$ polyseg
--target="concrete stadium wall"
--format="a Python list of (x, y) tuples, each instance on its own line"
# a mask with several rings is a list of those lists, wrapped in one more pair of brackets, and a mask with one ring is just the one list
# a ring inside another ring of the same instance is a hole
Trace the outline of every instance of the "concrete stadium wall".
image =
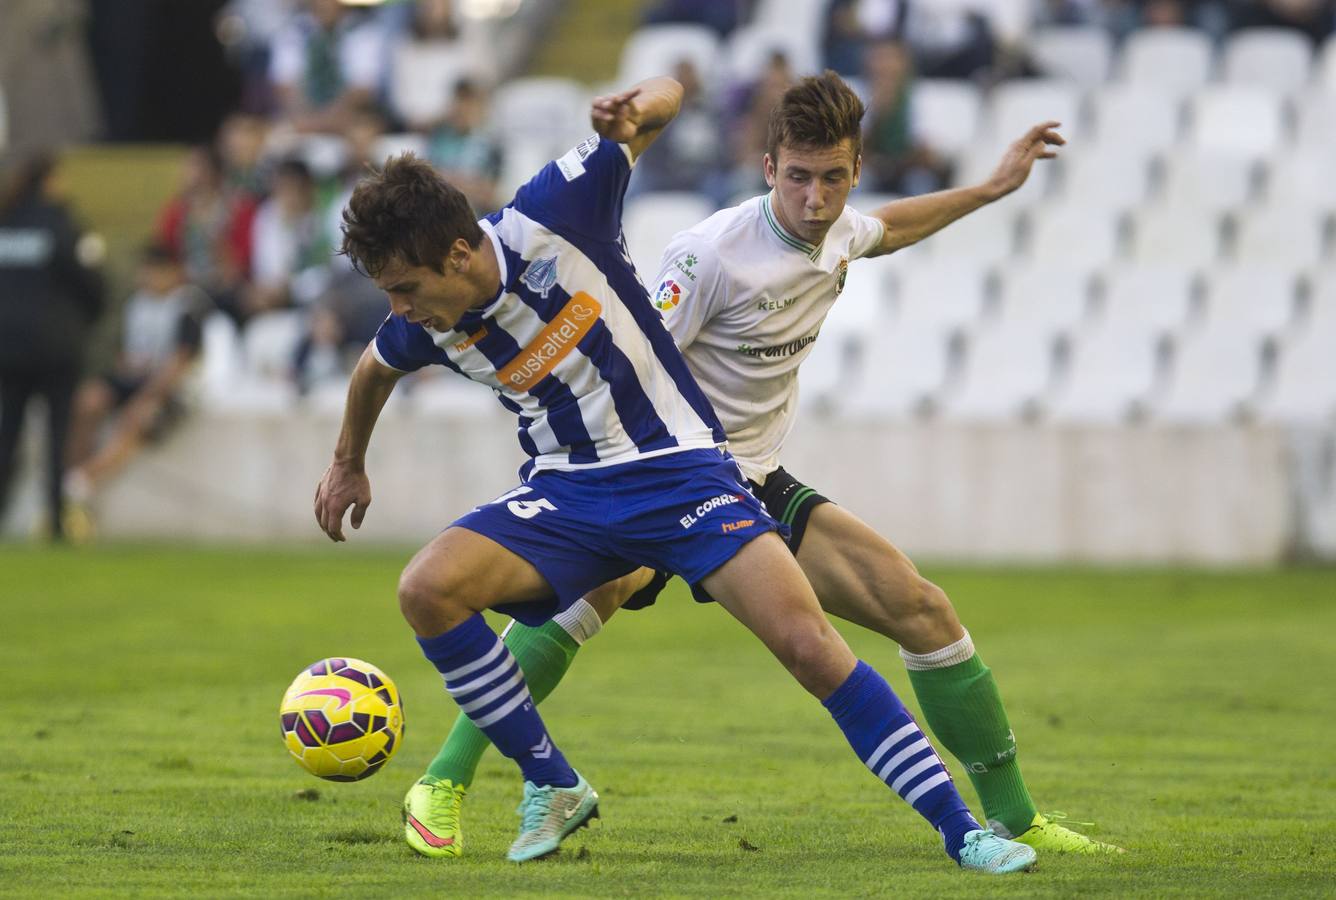
[[(927, 559), (1036, 562), (1266, 564), (1300, 553), (1336, 555), (1336, 461), (1332, 433), (1296, 436), (1257, 426), (1195, 429), (914, 426), (857, 424), (809, 419), (792, 437), (784, 463), (792, 472), (851, 509), (912, 555)], [(150, 449), (98, 499), (100, 531), (110, 537), (260, 541), (323, 541), (312, 516), (313, 490), (329, 459), (339, 425), (336, 415), (309, 412), (282, 416), (203, 414), (186, 422), (162, 445)], [(366, 522), (352, 540), (423, 543), (456, 516), (514, 486), (520, 457), (510, 420), (496, 416), (461, 419), (416, 416), (403, 405), (387, 409), (374, 437), (368, 462), (374, 499)], [(27, 507), (35, 506), (35, 486), (29, 483)]]

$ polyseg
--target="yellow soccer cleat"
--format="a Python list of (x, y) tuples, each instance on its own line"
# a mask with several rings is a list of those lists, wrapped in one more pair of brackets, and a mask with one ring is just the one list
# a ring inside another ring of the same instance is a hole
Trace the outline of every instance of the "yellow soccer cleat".
[(427, 776), (412, 786), (405, 798), (403, 809), (406, 842), (418, 853), (431, 858), (457, 857), (462, 855), (462, 829), (460, 823), (461, 805), (467, 789), (448, 780), (440, 780)]
[(1124, 849), (1111, 844), (1100, 842), (1072, 830), (1054, 820), (1067, 818), (1063, 813), (1050, 813), (1051, 818), (1037, 812), (1028, 829), (1012, 839), (1042, 852), (1095, 854), (1106, 853), (1125, 853)]

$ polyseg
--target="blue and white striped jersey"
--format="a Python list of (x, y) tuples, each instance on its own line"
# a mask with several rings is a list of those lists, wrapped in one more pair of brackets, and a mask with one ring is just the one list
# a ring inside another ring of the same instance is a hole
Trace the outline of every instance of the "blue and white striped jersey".
[(451, 331), (438, 332), (391, 314), (381, 326), (372, 348), (381, 363), (406, 372), (437, 363), (493, 388), (503, 406), (518, 416), (518, 438), (530, 458), (523, 471), (607, 466), (695, 448), (722, 446), (725, 432), (651, 303), (626, 253), (621, 226), (622, 200), (630, 173), (630, 156), (625, 146), (593, 135), (547, 166), (519, 190), (511, 204), (479, 223), (494, 247), (501, 269), (500, 293), (485, 306), (469, 311)]

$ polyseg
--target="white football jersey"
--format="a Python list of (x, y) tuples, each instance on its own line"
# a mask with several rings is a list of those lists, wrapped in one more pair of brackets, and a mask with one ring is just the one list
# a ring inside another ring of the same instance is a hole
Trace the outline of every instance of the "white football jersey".
[(865, 256), (882, 242), (883, 223), (847, 207), (818, 247), (787, 233), (774, 213), (770, 194), (721, 211), (673, 238), (665, 252), (652, 298), (701, 388), (709, 399), (727, 432), (729, 448), (748, 478), (758, 483), (779, 466), (779, 451), (793, 424), (797, 406), (798, 368), (809, 353), (826, 316), (843, 289), (849, 261)]

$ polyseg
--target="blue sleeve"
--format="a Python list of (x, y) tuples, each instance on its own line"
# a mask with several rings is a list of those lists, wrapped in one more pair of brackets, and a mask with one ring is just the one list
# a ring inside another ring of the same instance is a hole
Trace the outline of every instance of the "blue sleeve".
[(518, 211), (558, 232), (565, 230), (599, 241), (614, 242), (620, 237), (623, 201), (631, 171), (631, 164), (624, 146), (594, 134), (587, 138), (563, 156), (547, 165), (517, 192), (512, 204)]
[(391, 314), (386, 318), (377, 331), (373, 342), (374, 352), (381, 362), (400, 371), (411, 372), (433, 363), (443, 362), (443, 351), (433, 343), (430, 337), (422, 326), (409, 322), (401, 316)]

